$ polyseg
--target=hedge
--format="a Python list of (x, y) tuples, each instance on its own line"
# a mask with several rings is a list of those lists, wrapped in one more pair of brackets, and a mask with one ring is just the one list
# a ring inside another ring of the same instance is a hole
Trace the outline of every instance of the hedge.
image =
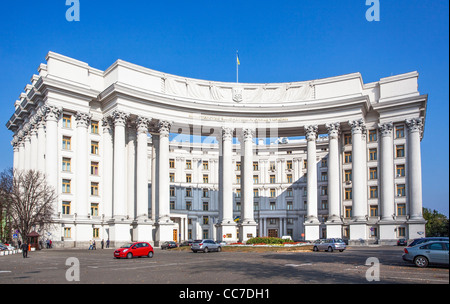
[(288, 239), (284, 239), (273, 237), (255, 237), (255, 238), (248, 239), (246, 243), (249, 244), (277, 244), (292, 243), (296, 243), (293, 241)]

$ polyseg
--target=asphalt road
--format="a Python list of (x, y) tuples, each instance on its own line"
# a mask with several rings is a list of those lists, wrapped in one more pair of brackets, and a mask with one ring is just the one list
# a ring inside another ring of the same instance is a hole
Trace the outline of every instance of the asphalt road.
[[(402, 247), (352, 247), (343, 252), (266, 252), (262, 253), (232, 252), (193, 253), (189, 251), (176, 251), (155, 249), (154, 258), (114, 259), (112, 249), (100, 249), (93, 251), (77, 249), (57, 249), (43, 250), (29, 253), (29, 258), (24, 259), (21, 254), (0, 256), (0, 284), (72, 284), (76, 283), (87, 284), (217, 284), (347, 284), (351, 283), (366, 284), (449, 284), (449, 269), (444, 267), (432, 267), (421, 269), (402, 261)], [(368, 281), (366, 275), (379, 280)]]

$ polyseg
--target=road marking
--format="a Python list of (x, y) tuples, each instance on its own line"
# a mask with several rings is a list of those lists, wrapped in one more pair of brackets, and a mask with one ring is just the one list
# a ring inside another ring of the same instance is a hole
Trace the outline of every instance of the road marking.
[(312, 263), (306, 263), (302, 264), (286, 264), (285, 266), (293, 267), (297, 267), (306, 266), (312, 265)]
[(0, 273), (11, 273), (11, 271), (0, 271)]

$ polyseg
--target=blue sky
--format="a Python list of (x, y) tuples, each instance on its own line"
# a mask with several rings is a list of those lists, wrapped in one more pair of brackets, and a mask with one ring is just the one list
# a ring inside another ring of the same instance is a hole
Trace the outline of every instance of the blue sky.
[(360, 72), (365, 83), (375, 81), (383, 77), (414, 71), (419, 71), (419, 92), (429, 94), (425, 132), (422, 143), (423, 205), (449, 215), (449, 88), (449, 0), (380, 0), (380, 22), (366, 21), (366, 0), (318, 1), (154, 1), (135, 0), (131, 1), (94, 1), (80, 0), (80, 22), (68, 22), (65, 17), (68, 7), (65, 0), (47, 0), (43, 1), (10, 1), (3, 3), (0, 12), (0, 61), (3, 71), (0, 75), (0, 171), (12, 166), (11, 132), (4, 127), (13, 112), (14, 103), (50, 50), (88, 63), (93, 67), (104, 70), (116, 60), (121, 59), (160, 71), (195, 78), (223, 81), (236, 81), (235, 53), (238, 48), (240, 57), (239, 82), (284, 82), (308, 80)]

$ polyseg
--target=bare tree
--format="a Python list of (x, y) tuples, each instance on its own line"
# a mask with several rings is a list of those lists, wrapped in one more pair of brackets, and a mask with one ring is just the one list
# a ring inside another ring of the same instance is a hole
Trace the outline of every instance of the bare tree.
[(49, 229), (52, 222), (52, 217), (54, 213), (54, 207), (57, 200), (57, 195), (54, 188), (47, 184), (45, 176), (42, 172), (33, 170), (24, 170), (26, 171), (12, 170), (11, 186), (8, 192), (2, 193), (9, 204), (9, 216), (12, 222), (12, 227), (19, 230), (23, 240), (27, 240), (27, 235), (34, 229), (45, 230)]
[(7, 194), (11, 192), (12, 186), (12, 169), (6, 169), (0, 173), (0, 240), (8, 241), (11, 235), (11, 220), (9, 214), (10, 206), (10, 202)]

